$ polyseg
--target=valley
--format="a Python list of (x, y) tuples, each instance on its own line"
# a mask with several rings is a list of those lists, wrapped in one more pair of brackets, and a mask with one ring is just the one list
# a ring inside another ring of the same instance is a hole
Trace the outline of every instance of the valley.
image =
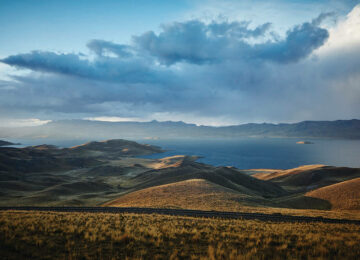
[[(297, 215), (304, 214), (327, 215), (329, 211), (338, 216), (353, 215), (356, 219), (360, 209), (358, 190), (360, 174), (360, 169), (319, 165), (310, 165), (284, 170), (258, 169), (240, 169), (222, 166), (217, 167), (197, 162), (197, 157), (180, 155), (156, 159), (144, 159), (137, 156), (163, 152), (160, 147), (118, 139), (99, 142), (91, 142), (69, 148), (60, 148), (50, 145), (41, 145), (22, 148), (0, 147), (0, 206), (91, 206), (114, 207), (140, 207), (252, 212), (279, 212)], [(335, 199), (341, 197), (341, 202)]]

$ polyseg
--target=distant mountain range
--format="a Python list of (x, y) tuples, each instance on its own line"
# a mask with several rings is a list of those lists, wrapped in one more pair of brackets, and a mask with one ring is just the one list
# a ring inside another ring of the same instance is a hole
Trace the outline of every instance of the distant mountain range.
[(354, 139), (360, 139), (360, 120), (355, 119), (351, 120), (323, 121), (305, 121), (297, 123), (283, 123), (279, 124), (261, 123), (263, 124), (252, 123), (239, 125), (218, 127), (204, 126), (199, 126), (182, 122), (174, 122), (170, 121), (162, 122), (155, 121), (147, 122), (107, 122), (83, 120), (66, 120), (54, 121), (40, 126), (11, 128), (6, 126), (0, 127), (0, 138), (39, 138), (43, 137), (50, 138), (79, 139), (101, 139), (124, 138), (133, 139), (156, 138), (225, 138), (248, 137), (279, 137), (314, 138), (331, 138)]

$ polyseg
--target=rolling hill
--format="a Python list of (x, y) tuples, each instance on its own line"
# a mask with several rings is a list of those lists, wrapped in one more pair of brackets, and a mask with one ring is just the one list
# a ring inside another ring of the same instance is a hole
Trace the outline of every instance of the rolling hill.
[(254, 200), (257, 198), (260, 202), (262, 197), (256, 197), (242, 193), (233, 190), (217, 184), (215, 184), (203, 179), (189, 179), (187, 180), (143, 189), (125, 195), (110, 202), (104, 204), (104, 206), (129, 207), (150, 207), (173, 208), (184, 208), (184, 206), (189, 209), (207, 209), (205, 210), (218, 209), (226, 210), (240, 208), (239, 201)]
[(356, 168), (337, 167), (322, 165), (307, 165), (292, 169), (269, 172), (264, 172), (256, 173), (252, 176), (259, 179), (269, 181), (277, 184), (291, 194), (280, 198), (276, 200), (280, 205), (291, 208), (298, 208), (303, 209), (307, 208), (318, 209), (326, 209), (359, 210), (360, 186), (359, 178), (360, 176), (360, 169)]
[(270, 174), (264, 173), (254, 174), (253, 177), (263, 180), (267, 180), (277, 184), (289, 191), (296, 192), (303, 192), (334, 184), (340, 182), (348, 180), (355, 178), (360, 177), (360, 169), (357, 168), (339, 167), (320, 165), (309, 165), (287, 170), (281, 170), (276, 172), (268, 173)]
[(0, 146), (4, 146), (13, 145), (15, 144), (7, 141), (1, 140), (0, 141)]
[(302, 173), (305, 171), (307, 171), (322, 168), (326, 166), (324, 165), (318, 164), (320, 165), (309, 165), (301, 166), (296, 168), (285, 170), (275, 170), (265, 171), (253, 174), (252, 176), (259, 179), (263, 180), (267, 180), (280, 179), (283, 177), (291, 176), (292, 175)]
[(122, 175), (137, 170), (144, 171), (145, 168), (140, 165), (137, 167), (133, 165), (122, 166), (111, 165), (111, 162), (117, 162), (133, 156), (144, 155), (156, 152), (161, 152), (162, 150), (156, 146), (144, 145), (125, 140), (110, 140), (101, 142), (91, 142), (77, 147), (61, 149), (51, 145), (41, 145), (22, 148), (4, 147), (0, 147), (0, 189), (1, 205), (92, 205), (105, 202), (111, 194), (119, 192), (118, 183), (108, 176), (118, 176), (117, 179), (123, 180), (127, 178)]
[(41, 145), (22, 148), (0, 147), (0, 205), (5, 206), (37, 205), (42, 206), (123, 206), (167, 207), (232, 211), (243, 210), (250, 207), (260, 209), (282, 208), (295, 209), (347, 209), (358, 210), (357, 200), (359, 187), (360, 169), (319, 165), (309, 165), (287, 170), (260, 169), (240, 170), (233, 167), (217, 167), (197, 162), (198, 157), (179, 155), (157, 159), (144, 159), (137, 156), (163, 152), (159, 147), (123, 140), (109, 140), (100, 142), (92, 142), (69, 148), (60, 148), (50, 145)]
[(317, 198), (328, 201), (331, 205), (331, 209), (336, 210), (360, 210), (360, 178), (353, 179), (338, 183), (323, 187), (306, 193), (305, 196), (311, 197), (313, 198)]
[(203, 179), (230, 189), (243, 193), (251, 195), (260, 195), (266, 197), (274, 197), (286, 194), (284, 190), (277, 185), (272, 183), (256, 179), (236, 169), (225, 167), (215, 167), (191, 161), (192, 160), (184, 160), (181, 165), (175, 167), (171, 167), (160, 169), (155, 169), (147, 171), (135, 177), (132, 181), (135, 183), (134, 188), (139, 189), (182, 181), (190, 179)]

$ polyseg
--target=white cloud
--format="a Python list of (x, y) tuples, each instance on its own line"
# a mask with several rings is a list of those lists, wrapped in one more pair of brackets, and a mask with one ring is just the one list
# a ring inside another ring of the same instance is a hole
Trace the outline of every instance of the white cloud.
[(35, 118), (16, 119), (6, 119), (2, 118), (4, 119), (0, 119), (0, 127), (18, 127), (33, 126), (37, 126), (45, 124), (50, 122), (53, 120), (42, 120)]
[(329, 28), (329, 32), (330, 36), (327, 42), (315, 52), (319, 55), (330, 55), (335, 52), (341, 53), (349, 51), (353, 51), (354, 48), (360, 51), (360, 5), (357, 5), (344, 19), (340, 20), (336, 26), (332, 28)]
[(83, 119), (93, 121), (111, 122), (143, 122), (148, 121), (143, 119), (135, 117), (119, 117), (111, 116), (113, 117), (107, 116), (100, 116), (96, 117), (87, 117)]

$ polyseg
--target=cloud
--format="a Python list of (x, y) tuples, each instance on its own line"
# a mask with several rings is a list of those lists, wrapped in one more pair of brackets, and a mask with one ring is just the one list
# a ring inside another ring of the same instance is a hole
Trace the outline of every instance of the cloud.
[(259, 44), (253, 44), (249, 43), (249, 39), (253, 38), (264, 37), (271, 27), (271, 23), (266, 23), (259, 26), (252, 30), (248, 28), (249, 24), (245, 22), (224, 22), (220, 23), (214, 22), (207, 24), (203, 22), (195, 20), (181, 23), (174, 23), (162, 27), (162, 32), (157, 35), (152, 31), (147, 32), (140, 36), (134, 38), (135, 43), (141, 50), (145, 50), (151, 55), (157, 58), (164, 64), (169, 65), (179, 62), (184, 62), (197, 64), (219, 62), (226, 60), (255, 60), (253, 59), (280, 62), (295, 62), (308, 56), (314, 50), (323, 45), (329, 36), (327, 30), (319, 27), (320, 22), (331, 14), (322, 14), (311, 23), (307, 22), (288, 31), (285, 39), (280, 40), (272, 39)]
[(92, 121), (96, 121), (111, 122), (146, 122), (141, 118), (123, 117), (90, 117), (88, 118), (84, 118), (84, 119)]
[(87, 45), (88, 48), (93, 51), (96, 55), (100, 56), (104, 56), (106, 53), (115, 54), (117, 57), (122, 58), (128, 58), (132, 56), (131, 50), (130, 49), (128, 45), (118, 44), (112, 42), (101, 40), (91, 40)]
[[(215, 125), (223, 123), (254, 121), (296, 121), (308, 119), (328, 119), (360, 117), (360, 91), (358, 83), (360, 79), (360, 53), (357, 30), (359, 23), (360, 8), (355, 8), (346, 19), (333, 28), (322, 29), (321, 22), (331, 14), (322, 14), (311, 21), (300, 24), (289, 29), (283, 37), (275, 37), (271, 23), (264, 23), (254, 27), (247, 21), (213, 21), (208, 23), (198, 20), (172, 23), (162, 26), (158, 34), (152, 31), (134, 37), (132, 43), (127, 45), (101, 40), (92, 40), (87, 44), (91, 55), (40, 51), (13, 55), (0, 60), (5, 64), (15, 67), (30, 69), (30, 74), (14, 76), (0, 82), (0, 111), (7, 113), (16, 113), (23, 118), (127, 118), (181, 120), (193, 122), (197, 119), (204, 124), (208, 121)], [(353, 32), (345, 35), (346, 31)]]
[(0, 118), (0, 119), (3, 124), (2, 126), (11, 127), (20, 127), (33, 126), (37, 126), (45, 124), (51, 122), (51, 120), (42, 120), (35, 118), (18, 119), (10, 118)]
[(250, 45), (245, 42), (246, 39), (259, 37), (264, 35), (270, 27), (270, 23), (264, 24), (252, 30), (248, 28), (248, 22), (220, 22), (222, 23), (213, 22), (207, 25), (203, 22), (197, 20), (193, 20), (182, 23), (178, 22), (162, 26), (162, 32), (156, 35), (152, 30), (134, 38), (134, 42), (139, 49), (147, 51), (151, 55), (159, 59), (163, 63), (169, 65), (179, 62), (185, 62), (197, 64), (212, 62), (219, 62), (239, 55), (239, 51), (245, 53), (249, 51)]
[(85, 73), (83, 68), (88, 66), (88, 62), (80, 60), (79, 55), (73, 54), (58, 54), (51, 52), (38, 51), (34, 51), (30, 53), (13, 55), (1, 60), (4, 63), (13, 66), (21, 68), (28, 68), (37, 71), (52, 72), (56, 72), (64, 74), (69, 74), (84, 75)]
[(26, 68), (35, 71), (56, 73), (70, 76), (74, 76), (97, 80), (112, 81), (130, 83), (156, 82), (159, 71), (154, 69), (149, 65), (147, 60), (134, 58), (129, 60), (123, 60), (118, 58), (98, 56), (94, 61), (91, 61), (81, 54), (69, 54), (40, 51), (33, 51), (30, 53), (20, 54), (9, 56), (1, 60), (3, 63), (20, 68)]
[[(322, 14), (311, 23), (304, 23), (288, 31), (285, 39), (279, 40), (271, 39), (259, 44), (250, 44), (249, 40), (260, 37), (264, 37), (271, 27), (270, 23), (263, 24), (253, 29), (249, 29), (249, 22), (213, 22), (209, 24), (196, 20), (188, 21), (182, 23), (178, 22), (162, 26), (162, 32), (157, 35), (152, 31), (147, 32), (139, 36), (134, 37), (134, 46), (119, 44), (102, 40), (92, 40), (86, 46), (98, 56), (91, 62), (84, 54), (70, 54), (41, 51), (34, 51), (30, 53), (13, 55), (0, 60), (6, 64), (22, 68), (26, 68), (36, 71), (50, 72), (89, 78), (126, 82), (147, 82), (153, 80), (157, 73), (153, 65), (157, 61), (167, 65), (171, 65), (178, 62), (182, 62), (198, 64), (215, 62), (220, 63), (228, 60), (259, 59), (280, 62), (293, 62), (306, 57), (314, 50), (323, 45), (328, 36), (328, 30), (318, 27), (320, 21), (329, 14)], [(105, 55), (106, 53), (115, 55), (116, 57)]]
[(327, 30), (319, 27), (318, 26), (321, 20), (325, 18), (328, 14), (322, 14), (311, 23), (305, 23), (292, 29), (288, 31), (286, 35), (286, 39), (282, 41), (272, 43), (260, 44), (255, 46), (255, 52), (259, 58), (285, 63), (290, 62), (295, 62), (310, 55), (313, 51), (322, 46), (328, 38), (329, 34)]

